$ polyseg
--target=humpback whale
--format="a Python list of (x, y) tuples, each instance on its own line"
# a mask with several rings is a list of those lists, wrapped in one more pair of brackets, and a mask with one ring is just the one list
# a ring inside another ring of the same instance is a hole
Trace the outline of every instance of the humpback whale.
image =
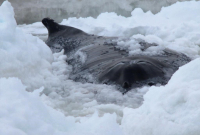
[[(181, 66), (189, 62), (191, 59), (182, 53), (178, 53), (169, 49), (164, 49), (161, 54), (149, 55), (140, 54), (130, 55), (126, 50), (122, 50), (117, 47), (117, 42), (113, 41), (118, 37), (106, 37), (89, 34), (79, 29), (72, 27), (58, 24), (52, 19), (48, 18), (44, 18), (42, 21), (43, 25), (47, 28), (48, 32), (48, 38), (46, 44), (51, 48), (52, 52), (59, 52), (64, 48), (64, 54), (68, 55), (67, 63), (73, 66), (73, 70), (70, 75), (70, 79), (80, 82), (99, 83), (110, 85), (116, 85), (117, 88), (124, 93), (128, 91), (133, 88), (141, 87), (147, 85), (151, 86), (158, 84), (164, 85), (168, 82), (174, 72)], [(144, 51), (152, 46), (156, 46), (156, 44), (151, 44), (144, 41), (140, 41), (141, 50)]]

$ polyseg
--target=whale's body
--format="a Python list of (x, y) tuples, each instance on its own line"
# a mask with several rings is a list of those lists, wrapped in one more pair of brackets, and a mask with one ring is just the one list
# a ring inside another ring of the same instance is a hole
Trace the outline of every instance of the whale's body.
[[(116, 48), (117, 43), (112, 40), (117, 38), (108, 37), (104, 37), (93, 35), (88, 34), (78, 29), (68, 26), (61, 25), (48, 18), (41, 20), (48, 30), (48, 38), (46, 44), (50, 47), (53, 52), (58, 52), (64, 49), (65, 53), (68, 57), (67, 61), (73, 68), (70, 78), (75, 81), (96, 83), (115, 84), (118, 88), (124, 92), (132, 88), (139, 87), (146, 85), (162, 84), (166, 84), (169, 80), (174, 72), (181, 66), (189, 62), (190, 58), (183, 54), (174, 52), (174, 51), (167, 49), (163, 50), (163, 53), (150, 56), (146, 56), (141, 54), (130, 56), (127, 51)], [(141, 50), (145, 50), (149, 47), (156, 44), (151, 44), (144, 42), (140, 42)], [(81, 61), (77, 56), (83, 55)]]

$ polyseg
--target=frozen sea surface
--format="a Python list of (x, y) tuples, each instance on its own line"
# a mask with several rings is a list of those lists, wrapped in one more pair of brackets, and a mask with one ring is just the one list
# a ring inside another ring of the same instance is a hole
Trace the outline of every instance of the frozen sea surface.
[(200, 133), (200, 84), (200, 61), (199, 57), (200, 51), (200, 2), (192, 1), (188, 2), (180, 2), (166, 8), (162, 8), (161, 12), (154, 15), (150, 12), (144, 13), (140, 8), (133, 10), (130, 17), (119, 16), (115, 13), (105, 13), (101, 14), (95, 19), (91, 17), (85, 18), (74, 18), (64, 19), (61, 24), (69, 25), (81, 29), (87, 33), (105, 36), (112, 36), (119, 37), (118, 44), (119, 48), (126, 49), (129, 51), (130, 55), (139, 52), (138, 47), (134, 45), (136, 39), (141, 39), (147, 42), (160, 44), (158, 47), (149, 49), (149, 53), (156, 53), (162, 48), (169, 48), (181, 53), (186, 54), (194, 60), (179, 69), (172, 77), (168, 84), (164, 86), (159, 86), (145, 87), (134, 89), (123, 95), (112, 86), (100, 84), (79, 83), (68, 79), (68, 76), (71, 71), (71, 66), (66, 63), (67, 56), (63, 55), (63, 52), (53, 54), (43, 41), (47, 38), (47, 32), (40, 22), (38, 22), (28, 25), (23, 25), (17, 26), (14, 16), (13, 9), (9, 2), (4, 2), (0, 8), (0, 57), (1, 61), (0, 72), (0, 124), (1, 122), (0, 134), (5, 135), (19, 134), (20, 135), (42, 134), (63, 135), (81, 135), (85, 134), (90, 135), (130, 135), (134, 134), (141, 135), (199, 135)]

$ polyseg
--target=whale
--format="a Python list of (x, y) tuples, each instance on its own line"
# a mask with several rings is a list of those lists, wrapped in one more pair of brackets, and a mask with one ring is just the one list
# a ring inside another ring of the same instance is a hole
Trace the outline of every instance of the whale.
[[(116, 41), (119, 37), (107, 37), (89, 34), (79, 29), (69, 26), (59, 24), (50, 18), (44, 18), (42, 21), (43, 25), (47, 28), (48, 32), (48, 38), (45, 43), (49, 46), (53, 53), (59, 52), (64, 49), (64, 54), (67, 55), (67, 63), (72, 66), (72, 71), (69, 76), (69, 78), (75, 81), (85, 83), (92, 83), (109, 85), (113, 85), (124, 94), (125, 93), (135, 88), (146, 86), (159, 85), (163, 85), (167, 84), (173, 73), (177, 71), (179, 67), (191, 61), (191, 59), (186, 55), (166, 48), (160, 53), (152, 55), (146, 55), (145, 53), (130, 55), (128, 51), (119, 48)], [(142, 46), (140, 48), (142, 52), (153, 46), (159, 46), (154, 43), (149, 43), (142, 40), (137, 42)]]

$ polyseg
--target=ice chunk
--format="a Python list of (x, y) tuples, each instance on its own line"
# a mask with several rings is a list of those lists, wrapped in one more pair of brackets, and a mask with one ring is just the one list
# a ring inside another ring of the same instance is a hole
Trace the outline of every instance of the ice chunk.
[(198, 135), (200, 132), (199, 126), (200, 112), (200, 78), (199, 74), (200, 70), (200, 58), (197, 59), (182, 67), (174, 74), (169, 82), (166, 86), (156, 87), (151, 87), (150, 89), (144, 97), (144, 103), (140, 108), (136, 109), (132, 109), (128, 108), (124, 109), (124, 116), (122, 121), (122, 125), (126, 134), (129, 135), (133, 134), (144, 135), (148, 134), (151, 135), (171, 135), (177, 134), (186, 135), (191, 134)]
[(13, 8), (9, 2), (5, 1), (0, 8), (0, 32), (1, 30), (0, 37), (0, 77), (16, 77), (20, 79), (27, 86), (27, 90), (31, 90), (36, 89), (44, 85), (46, 90), (48, 86), (49, 87), (55, 87), (61, 85), (57, 82), (60, 82), (58, 78), (53, 74), (52, 69), (51, 63), (53, 62), (53, 56), (51, 51), (47, 45), (42, 41), (40, 39), (29, 34), (24, 33), (21, 29), (17, 28), (17, 25), (14, 16)]

